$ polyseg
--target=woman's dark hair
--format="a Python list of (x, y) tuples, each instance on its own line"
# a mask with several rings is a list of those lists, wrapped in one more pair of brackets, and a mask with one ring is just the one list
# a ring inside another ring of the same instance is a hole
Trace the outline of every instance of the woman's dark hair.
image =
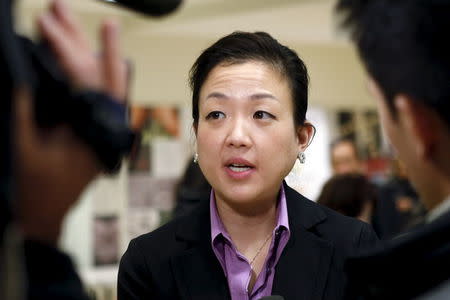
[(361, 214), (366, 203), (371, 203), (374, 211), (377, 200), (377, 194), (375, 188), (364, 175), (358, 174), (343, 174), (334, 176), (326, 182), (318, 199), (317, 202), (350, 217), (356, 217)]
[(174, 216), (176, 217), (187, 214), (189, 212), (194, 209), (197, 205), (203, 201), (208, 201), (210, 195), (211, 189), (210, 185), (204, 176), (198, 164), (194, 162), (192, 157), (189, 161), (187, 166), (183, 175), (177, 184), (175, 188), (176, 206), (174, 210)]
[(212, 69), (218, 65), (223, 64), (237, 64), (252, 61), (257, 61), (265, 63), (279, 71), (281, 75), (287, 79), (292, 92), (294, 111), (294, 121), (297, 126), (304, 124), (308, 100), (308, 80), (307, 68), (303, 62), (293, 50), (281, 44), (267, 33), (263, 32), (258, 32), (252, 33), (239, 31), (226, 36), (220, 39), (211, 46), (202, 52), (190, 70), (189, 81), (192, 92), (192, 115), (194, 122), (194, 127), (197, 126), (199, 118), (199, 96), (201, 88)]

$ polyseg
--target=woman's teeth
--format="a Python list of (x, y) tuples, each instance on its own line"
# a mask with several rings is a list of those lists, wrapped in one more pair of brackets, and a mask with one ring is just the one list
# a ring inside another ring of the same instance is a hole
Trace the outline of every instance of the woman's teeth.
[(233, 164), (229, 166), (230, 169), (235, 172), (243, 172), (248, 170), (252, 168), (244, 165), (239, 165)]

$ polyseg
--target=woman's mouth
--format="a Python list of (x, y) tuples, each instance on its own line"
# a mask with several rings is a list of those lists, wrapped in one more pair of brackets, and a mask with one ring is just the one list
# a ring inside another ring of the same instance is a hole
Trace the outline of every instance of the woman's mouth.
[(225, 166), (226, 173), (232, 178), (236, 180), (240, 180), (248, 178), (256, 170), (255, 165), (254, 165), (250, 162), (242, 158), (236, 157), (230, 159), (226, 161)]
[(249, 170), (253, 168), (251, 167), (246, 165), (240, 164), (231, 164), (227, 166), (230, 169), (234, 172), (244, 172)]

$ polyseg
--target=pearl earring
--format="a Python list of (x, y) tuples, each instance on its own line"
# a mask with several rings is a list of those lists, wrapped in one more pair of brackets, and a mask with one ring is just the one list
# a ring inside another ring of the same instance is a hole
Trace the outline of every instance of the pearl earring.
[(300, 163), (303, 164), (305, 163), (306, 159), (305, 153), (303, 152), (299, 152), (297, 158), (298, 158)]
[(198, 153), (195, 153), (194, 155), (193, 162), (197, 164), (198, 162)]

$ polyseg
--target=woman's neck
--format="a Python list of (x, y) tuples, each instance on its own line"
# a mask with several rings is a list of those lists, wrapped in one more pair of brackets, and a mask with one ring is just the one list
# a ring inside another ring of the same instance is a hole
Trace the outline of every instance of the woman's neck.
[(265, 206), (261, 205), (258, 205), (257, 213), (247, 214), (232, 207), (226, 203), (226, 201), (216, 197), (216, 205), (218, 214), (225, 228), (239, 251), (243, 253), (257, 246), (260, 241), (264, 241), (273, 230), (277, 222), (277, 203), (276, 199), (267, 203), (271, 203)]

